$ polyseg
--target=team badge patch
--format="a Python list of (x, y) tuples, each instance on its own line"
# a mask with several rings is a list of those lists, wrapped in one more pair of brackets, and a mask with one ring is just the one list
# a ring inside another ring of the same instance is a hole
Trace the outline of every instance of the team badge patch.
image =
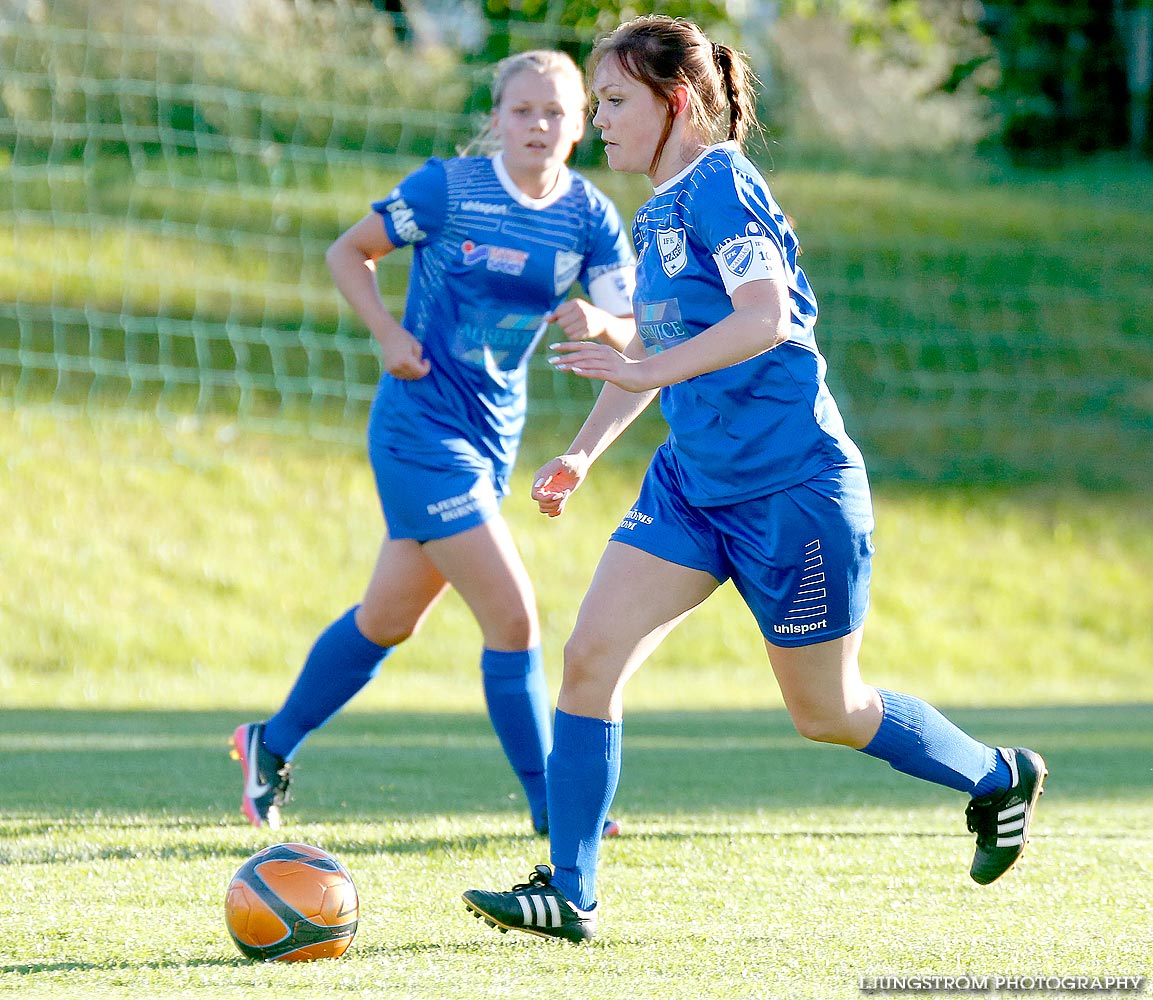
[(583, 262), (583, 255), (569, 251), (558, 251), (555, 258), (554, 273), (555, 294), (559, 295), (564, 294), (576, 280)]
[(672, 277), (681, 271), (687, 264), (686, 236), (684, 229), (658, 229), (656, 235), (657, 248), (660, 255), (662, 268), (668, 277)]
[(716, 263), (727, 293), (731, 295), (736, 288), (748, 281), (764, 279), (782, 279), (785, 275), (784, 262), (780, 249), (769, 237), (755, 233), (724, 242), (714, 253), (713, 258)]
[(725, 265), (734, 276), (740, 277), (746, 274), (752, 262), (754, 253), (752, 240), (747, 238), (733, 242), (723, 249), (722, 258)]

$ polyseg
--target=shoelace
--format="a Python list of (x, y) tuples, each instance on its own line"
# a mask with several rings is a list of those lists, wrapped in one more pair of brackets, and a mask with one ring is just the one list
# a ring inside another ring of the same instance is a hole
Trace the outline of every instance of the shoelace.
[(998, 821), (998, 815), (1001, 802), (980, 804), (971, 801), (966, 808), (967, 829), (981, 837), (988, 838), (995, 835)]
[(512, 892), (535, 888), (546, 888), (551, 886), (551, 872), (546, 866), (538, 865), (531, 874), (528, 882), (514, 885)]
[(280, 769), (275, 772), (276, 778), (278, 779), (274, 787), (274, 796), (273, 803), (279, 806), (286, 803), (289, 799), (289, 790), (291, 782), (292, 763), (285, 763)]

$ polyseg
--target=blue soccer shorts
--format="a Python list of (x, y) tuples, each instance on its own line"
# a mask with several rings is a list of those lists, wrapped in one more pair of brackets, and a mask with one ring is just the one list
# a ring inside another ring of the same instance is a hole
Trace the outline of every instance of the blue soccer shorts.
[(370, 436), (369, 455), (390, 539), (412, 539), (423, 542), (450, 537), (482, 524), (498, 514), (503, 497), (507, 490), (507, 479), (494, 466), (494, 462), (462, 439), (431, 441), (420, 452), (396, 451), (374, 436)]
[(860, 465), (829, 468), (806, 482), (775, 493), (729, 505), (702, 507), (688, 504), (679, 487), (679, 479), (665, 446), (658, 450), (646, 474), (637, 501), (610, 538), (674, 563), (709, 573), (722, 583), (731, 578), (769, 643), (781, 646), (803, 646), (847, 636), (863, 623), (868, 608), (871, 571), (873, 516), (867, 473)]

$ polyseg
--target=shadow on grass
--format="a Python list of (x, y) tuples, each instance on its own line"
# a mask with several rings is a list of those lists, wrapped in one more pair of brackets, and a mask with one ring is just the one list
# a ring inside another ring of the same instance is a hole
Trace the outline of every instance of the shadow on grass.
[(101, 962), (68, 961), (64, 962), (37, 962), (33, 961), (0, 966), (0, 973), (22, 975), (130, 970), (177, 970), (191, 968), (222, 968), (244, 966), (252, 963), (238, 956), (234, 959), (201, 959), (195, 960), (186, 958), (141, 962), (129, 962), (117, 959)]
[[(228, 735), (241, 719), (236, 713), (208, 712), (0, 710), (0, 819), (17, 820), (24, 835), (82, 816), (98, 816), (101, 826), (150, 824), (180, 828), (238, 824), (239, 767), (228, 758)], [(638, 712), (626, 718), (623, 773), (616, 809), (624, 813), (746, 813), (762, 808), (914, 806), (953, 802), (957, 793), (913, 780), (858, 752), (806, 742), (796, 734), (785, 712), (779, 711)], [(485, 717), (477, 715), (348, 712), (314, 735), (298, 755), (292, 814), (294, 823), (409, 821), (471, 813), (516, 816), (523, 814), (522, 795)], [(1153, 791), (1153, 704), (947, 710), (951, 718), (980, 740), (1037, 748), (1050, 764), (1049, 796), (1076, 800), (1148, 798)], [(373, 850), (417, 851), (428, 848), (409, 840), (389, 846), (385, 829), (384, 842), (374, 837)]]
[[(229, 958), (207, 958), (195, 959), (184, 957), (165, 960), (130, 962), (120, 959), (111, 959), (105, 962), (64, 961), (54, 962), (31, 961), (0, 965), (0, 974), (12, 974), (18, 976), (30, 976), (51, 974), (113, 972), (130, 970), (140, 973), (149, 970), (172, 970), (216, 968), (242, 968), (264, 964), (236, 955)], [(479, 955), (488, 952), (487, 937), (472, 942), (411, 943), (391, 946), (366, 944), (358, 941), (347, 954), (359, 959), (376, 960), (408, 955)]]

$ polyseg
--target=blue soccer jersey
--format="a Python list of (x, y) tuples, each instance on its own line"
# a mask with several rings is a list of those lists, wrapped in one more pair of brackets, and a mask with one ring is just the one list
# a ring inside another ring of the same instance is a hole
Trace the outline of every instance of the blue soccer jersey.
[(635, 256), (614, 204), (581, 176), (565, 168), (554, 191), (543, 199), (531, 199), (514, 185), (499, 156), (432, 159), (401, 182), (386, 198), (373, 204), (393, 245), (414, 247), (403, 326), (420, 341), (431, 371), (418, 381), (382, 377), (374, 413), (373, 434), (396, 453), (421, 455), (451, 439), (463, 440), (493, 462), (499, 489), (506, 490), (526, 412), (526, 363), (547, 325), (545, 319), (578, 281), (595, 304), (619, 316), (630, 313)]
[(634, 316), (647, 353), (663, 351), (696, 335), (733, 312), (730, 293), (746, 281), (772, 277), (789, 283), (792, 334), (787, 342), (754, 358), (661, 389), (661, 409), (670, 427), (669, 441), (686, 499), (700, 507), (730, 504), (794, 486), (835, 465), (863, 463), (858, 448), (847, 436), (837, 407), (824, 382), (826, 365), (813, 336), (817, 304), (797, 258), (800, 244), (756, 167), (730, 141), (708, 148), (680, 174), (659, 186), (635, 216), (634, 235), (638, 256)]

